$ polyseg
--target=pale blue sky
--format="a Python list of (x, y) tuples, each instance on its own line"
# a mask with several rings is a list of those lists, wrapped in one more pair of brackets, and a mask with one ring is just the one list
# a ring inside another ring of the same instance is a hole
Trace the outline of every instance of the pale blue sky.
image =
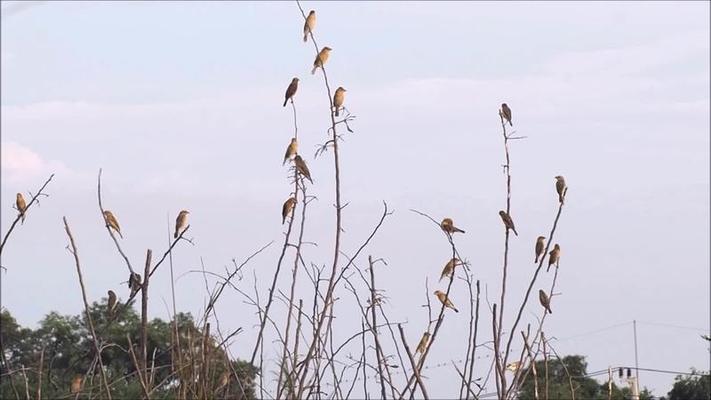
[[(529, 278), (534, 237), (548, 232), (555, 210), (554, 175), (565, 174), (571, 189), (557, 237), (563, 249), (558, 296), (547, 324), (547, 335), (566, 338), (635, 319), (691, 327), (701, 330), (639, 325), (640, 367), (674, 370), (709, 369), (708, 348), (698, 335), (709, 328), (709, 6), (708, 2), (380, 3), (303, 3), (318, 12), (317, 41), (334, 49), (327, 65), (331, 81), (348, 89), (346, 104), (357, 117), (342, 149), (345, 241), (343, 249), (351, 254), (376, 222), (383, 199), (396, 211), (366, 253), (389, 260), (379, 279), (389, 296), (391, 318), (407, 322), (406, 331), (414, 342), (423, 330), (424, 277), (435, 281), (447, 256), (447, 245), (427, 221), (407, 210), (413, 207), (439, 218), (450, 215), (467, 232), (457, 243), (490, 293), (498, 292), (503, 241), (498, 211), (505, 206), (502, 142), (495, 110), (505, 100), (513, 109), (515, 129), (529, 138), (512, 144), (513, 213), (520, 236), (513, 241), (510, 290), (521, 290)], [(292, 114), (281, 106), (284, 91), (293, 75), (302, 78), (296, 101), (299, 112), (300, 144), (314, 177), (312, 192), (320, 198), (311, 209), (306, 239), (321, 244), (306, 251), (306, 258), (318, 264), (329, 263), (332, 248), (333, 187), (331, 154), (313, 160), (314, 147), (325, 140), (328, 112), (321, 77), (309, 75), (314, 48), (301, 42), (302, 18), (295, 3), (137, 3), (40, 3), (2, 16), (2, 231), (6, 232), (16, 191), (35, 190), (50, 172), (58, 173), (49, 190), (51, 195), (11, 237), (4, 259), (2, 303), (24, 324), (33, 325), (49, 310), (76, 315), (82, 306), (60, 218), (67, 215), (78, 241), (91, 297), (96, 300), (125, 279), (125, 269), (102, 225), (95, 196), (96, 172), (104, 168), (104, 204), (117, 214), (126, 237), (123, 244), (137, 265), (148, 247), (159, 253), (165, 248), (167, 223), (183, 208), (190, 210), (195, 247), (181, 246), (175, 253), (178, 274), (199, 267), (200, 256), (214, 272), (273, 240), (282, 240), (279, 210), (290, 189), (280, 159), (292, 133)], [(634, 362), (631, 324), (599, 333), (559, 341), (558, 352), (587, 354), (591, 371)], [(246, 328), (233, 349), (245, 358), (255, 335), (250, 328), (257, 318), (236, 293), (227, 294), (218, 308), (225, 329)], [(205, 299), (203, 281), (194, 275), (178, 280), (178, 308), (199, 314)], [(279, 251), (277, 243), (252, 263), (263, 289), (273, 271)], [(431, 396), (451, 396), (451, 368), (429, 371)], [(641, 383), (662, 396), (670, 388), (673, 376), (642, 372)], [(450, 338), (434, 348), (431, 363), (445, 363), (463, 349)], [(450, 337), (465, 335), (466, 316), (448, 315), (443, 332)], [(153, 283), (154, 299), (169, 299), (169, 278), (164, 270)], [(342, 310), (352, 306), (351, 294), (341, 288)], [(461, 286), (452, 298), (464, 306), (466, 289)], [(166, 317), (161, 300), (152, 305), (156, 316)], [(526, 318), (539, 311), (534, 300)], [(340, 336), (352, 330), (344, 320)], [(3, 11), (17, 3), (2, 2)]]

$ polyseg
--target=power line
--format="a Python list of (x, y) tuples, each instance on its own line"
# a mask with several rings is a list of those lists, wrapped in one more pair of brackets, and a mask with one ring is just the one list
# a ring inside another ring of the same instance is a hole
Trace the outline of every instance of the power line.
[(662, 326), (667, 327), (690, 330), (707, 332), (711, 331), (711, 328), (702, 329), (700, 328), (685, 326), (671, 324), (665, 323), (654, 322), (644, 321), (638, 321), (640, 320), (636, 321), (641, 324), (650, 325)]

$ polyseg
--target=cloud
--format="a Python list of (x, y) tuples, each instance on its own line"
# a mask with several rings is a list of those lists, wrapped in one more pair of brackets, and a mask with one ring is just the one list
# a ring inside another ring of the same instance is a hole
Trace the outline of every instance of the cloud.
[(7, 179), (12, 183), (19, 183), (32, 180), (39, 176), (54, 173), (68, 174), (72, 172), (66, 165), (59, 161), (45, 159), (29, 148), (15, 142), (2, 142), (1, 147), (1, 165), (3, 180)]

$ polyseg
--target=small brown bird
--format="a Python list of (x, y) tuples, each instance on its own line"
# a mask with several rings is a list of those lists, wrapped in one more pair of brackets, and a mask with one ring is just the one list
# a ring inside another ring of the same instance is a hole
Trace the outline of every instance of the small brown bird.
[(333, 102), (335, 110), (335, 116), (339, 116), (339, 111), (342, 106), (344, 102), (344, 98), (346, 90), (342, 87), (338, 87), (335, 92), (333, 100)]
[(441, 229), (447, 233), (452, 234), (458, 232), (465, 233), (465, 231), (458, 228), (454, 226), (453, 221), (451, 218), (444, 218), (441, 222), (440, 227), (441, 225)]
[(419, 353), (424, 354), (424, 350), (425, 351), (430, 338), (430, 333), (428, 332), (424, 332), (422, 337), (416, 349), (416, 350), (415, 354)]
[(294, 197), (289, 197), (284, 203), (282, 209), (282, 215), (283, 219), (282, 223), (283, 225), (286, 219), (292, 211), (297, 201)]
[(76, 394), (80, 392), (82, 388), (83, 380), (81, 375), (75, 375), (71, 382), (70, 392), (73, 394)]
[(312, 178), (311, 177), (310, 172), (304, 160), (297, 154), (294, 159), (295, 166), (298, 172), (305, 177), (313, 184)]
[(551, 266), (555, 264), (557, 266), (560, 256), (560, 246), (557, 244), (555, 244), (553, 249), (549, 252), (549, 259), (548, 263), (547, 272), (548, 272)]
[(567, 190), (567, 186), (565, 180), (563, 176), (557, 176), (555, 177), (556, 181), (556, 190), (559, 196), (559, 201), (561, 204), (564, 203), (564, 198), (566, 194)]
[(511, 123), (512, 115), (511, 110), (506, 103), (502, 103), (501, 106), (501, 113), (504, 119), (512, 126), (512, 121)]
[(318, 54), (313, 64), (312, 75), (314, 75), (317, 69), (320, 67), (322, 68), (327, 61), (332, 50), (331, 48), (326, 46), (322, 48), (322, 49)]
[(506, 365), (506, 369), (512, 372), (516, 372), (520, 367), (521, 363), (520, 361), (515, 361)]
[(461, 264), (460, 260), (456, 258), (453, 258), (449, 261), (448, 261), (443, 269), (440, 277), (440, 281), (446, 276), (451, 276), (456, 266)]
[(543, 236), (539, 236), (537, 239), (535, 246), (535, 258), (534, 263), (538, 263), (539, 258), (543, 253), (545, 249), (545, 239), (547, 239)]
[(498, 212), (507, 229), (511, 229), (514, 233), (517, 237), (518, 235), (513, 222), (512, 219), (509, 214), (502, 210)]
[(183, 233), (188, 224), (188, 217), (189, 211), (185, 210), (181, 210), (178, 215), (176, 219), (176, 225), (175, 229), (174, 238), (178, 238), (179, 235)]
[(112, 317), (116, 307), (117, 303), (117, 298), (116, 294), (112, 290), (108, 290), (107, 312), (107, 317), (110, 318)]
[(283, 107), (285, 107), (287, 103), (295, 94), (298, 88), (298, 86), (299, 78), (295, 77), (294, 77), (288, 87), (285, 93), (285, 99), (283, 105)]
[(283, 165), (292, 157), (297, 154), (298, 147), (298, 143), (296, 138), (292, 138), (291, 141), (286, 150), (283, 162)]
[(309, 33), (313, 31), (315, 27), (316, 23), (316, 15), (314, 10), (311, 10), (306, 18), (303, 30), (303, 35), (304, 33), (303, 40), (305, 42), (307, 42)]
[(136, 273), (132, 273), (129, 278), (128, 285), (131, 290), (130, 296), (133, 297), (137, 291), (141, 289), (141, 285), (142, 279), (140, 274)]
[(552, 314), (552, 311), (550, 307), (550, 300), (545, 291), (541, 290), (539, 290), (539, 299), (540, 303), (548, 312), (548, 313)]
[(107, 210), (106, 209), (103, 213), (106, 225), (109, 228), (111, 228), (118, 233), (121, 238), (122, 238), (122, 234), (121, 234), (119, 225), (116, 218), (115, 217), (111, 211)]
[(454, 311), (458, 313), (458, 310), (451, 301), (446, 295), (445, 293), (439, 290), (437, 290), (433, 293), (436, 295), (440, 302), (442, 302), (445, 306), (450, 308), (454, 310)]
[(21, 217), (22, 223), (24, 223), (25, 217), (25, 212), (27, 208), (27, 206), (24, 198), (22, 194), (21, 193), (17, 193), (16, 198), (16, 207)]

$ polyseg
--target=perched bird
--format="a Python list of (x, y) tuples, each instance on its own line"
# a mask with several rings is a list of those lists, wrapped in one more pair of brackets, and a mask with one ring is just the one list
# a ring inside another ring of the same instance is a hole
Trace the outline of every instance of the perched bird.
[(282, 215), (283, 219), (282, 223), (283, 225), (285, 221), (288, 216), (292, 211), (297, 201), (294, 197), (289, 197), (284, 203), (282, 209)]
[(458, 232), (465, 233), (465, 231), (458, 228), (454, 226), (453, 221), (451, 218), (445, 218), (440, 222), (441, 229), (447, 233), (452, 234)]
[(545, 291), (541, 290), (539, 290), (539, 299), (540, 303), (548, 312), (548, 313), (552, 314), (552, 311), (550, 307), (550, 300)]
[(312, 184), (313, 182), (310, 173), (310, 172), (304, 160), (297, 154), (294, 159), (295, 166), (298, 172), (308, 179)]
[(229, 384), (231, 375), (231, 371), (227, 370), (220, 375), (219, 384), (217, 390), (219, 390), (225, 387)]
[(512, 126), (512, 122), (511, 121), (512, 117), (511, 110), (506, 103), (502, 103), (501, 106), (501, 113), (504, 119)]
[(297, 139), (292, 137), (291, 141), (286, 150), (283, 162), (283, 165), (292, 157), (297, 154), (298, 146)]
[(21, 193), (17, 193), (16, 198), (16, 207), (22, 220), (22, 223), (24, 223), (25, 217), (25, 212), (27, 208), (27, 206), (24, 198), (22, 194)]
[(106, 226), (111, 228), (118, 233), (121, 238), (122, 238), (122, 234), (121, 234), (119, 225), (116, 218), (115, 217), (111, 211), (107, 210), (106, 209), (103, 213), (106, 225)]
[(141, 285), (142, 279), (140, 274), (136, 273), (132, 273), (129, 278), (128, 285), (131, 291), (130, 297), (134, 296), (136, 292), (141, 289)]
[(113, 314), (117, 304), (117, 298), (116, 294), (112, 290), (108, 290), (107, 314), (107, 316), (110, 318)]
[(178, 238), (179, 235), (183, 233), (186, 228), (188, 224), (188, 217), (189, 211), (185, 210), (181, 210), (179, 213), (178, 217), (176, 219), (176, 225), (175, 229), (174, 238)]
[(416, 349), (416, 350), (415, 354), (419, 353), (424, 354), (424, 350), (425, 351), (430, 338), (430, 333), (428, 332), (424, 332), (422, 337)]
[(543, 253), (545, 249), (545, 239), (547, 239), (543, 236), (539, 236), (537, 239), (535, 246), (535, 258), (534, 263), (538, 263), (539, 258)]
[(316, 15), (314, 10), (311, 10), (308, 15), (305, 21), (303, 32), (304, 36), (303, 37), (303, 41), (306, 42), (308, 38), (308, 34), (314, 30), (316, 22)]
[(342, 106), (344, 102), (344, 98), (346, 90), (342, 87), (338, 87), (335, 92), (333, 100), (333, 102), (335, 110), (335, 116), (339, 116), (339, 110)]
[(564, 203), (564, 198), (567, 191), (567, 186), (565, 180), (563, 176), (557, 176), (555, 177), (556, 181), (556, 190), (559, 196), (559, 201), (561, 204)]
[(287, 103), (295, 94), (298, 88), (298, 86), (299, 78), (295, 77), (294, 77), (288, 87), (285, 93), (285, 99), (283, 105), (283, 107), (285, 107)]
[(515, 361), (506, 365), (506, 369), (512, 372), (516, 372), (520, 367), (521, 363), (520, 361)]
[(498, 212), (505, 225), (507, 229), (511, 229), (517, 237), (517, 235), (518, 235), (513, 222), (509, 214), (502, 210)]
[(440, 301), (441, 302), (446, 306), (444, 307), (448, 307), (452, 309), (456, 312), (458, 313), (458, 310), (451, 301), (446, 295), (445, 293), (437, 289), (434, 293)]
[(446, 276), (451, 276), (453, 272), (455, 267), (461, 263), (459, 259), (455, 258), (453, 258), (449, 261), (448, 261), (443, 269), (440, 277), (440, 281)]
[(560, 246), (557, 244), (555, 244), (553, 249), (549, 252), (549, 259), (548, 263), (547, 272), (548, 272), (551, 266), (555, 264), (557, 266), (560, 256)]
[(81, 391), (82, 387), (83, 380), (81, 375), (75, 375), (71, 382), (70, 392), (73, 394), (77, 394)]
[(326, 46), (322, 48), (322, 49), (318, 54), (313, 64), (312, 75), (315, 74), (316, 70), (320, 67), (322, 68), (327, 61), (329, 57), (330, 51), (332, 50), (331, 48)]

